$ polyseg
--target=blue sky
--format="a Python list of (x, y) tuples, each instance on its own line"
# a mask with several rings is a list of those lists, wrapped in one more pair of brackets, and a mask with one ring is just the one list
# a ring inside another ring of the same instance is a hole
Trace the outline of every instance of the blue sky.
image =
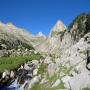
[(48, 34), (53, 26), (59, 19), (63, 21), (64, 24), (69, 25), (72, 20), (78, 15), (81, 13), (85, 12), (89, 12), (90, 10), (90, 0), (0, 0), (0, 21), (5, 22), (3, 23), (11, 22), (15, 25), (19, 27), (25, 28), (26, 29), (32, 33), (35, 34), (40, 31), (44, 33), (45, 35), (49, 35)]

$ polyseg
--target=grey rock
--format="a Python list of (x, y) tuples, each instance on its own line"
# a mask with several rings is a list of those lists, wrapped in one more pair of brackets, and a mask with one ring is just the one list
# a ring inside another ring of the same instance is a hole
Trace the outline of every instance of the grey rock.
[(37, 76), (35, 76), (31, 81), (29, 84), (29, 89), (36, 83), (40, 82), (41, 78), (41, 75)]
[(57, 79), (53, 85), (52, 84), (52, 88), (56, 87), (61, 83), (60, 79)]
[(56, 70), (56, 64), (52, 63), (51, 62), (48, 66), (47, 71), (50, 77), (54, 75)]

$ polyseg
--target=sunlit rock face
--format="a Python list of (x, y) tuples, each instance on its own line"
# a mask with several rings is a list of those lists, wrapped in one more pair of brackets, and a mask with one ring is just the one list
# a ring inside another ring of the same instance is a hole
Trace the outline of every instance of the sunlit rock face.
[(52, 54), (60, 55), (62, 52), (61, 53), (62, 49), (69, 48), (67, 47), (71, 46), (72, 42), (73, 44), (71, 37), (71, 35), (64, 24), (63, 25), (62, 21), (58, 20), (60, 21), (57, 21), (57, 22), (52, 29), (48, 37), (44, 43), (40, 44), (37, 48), (40, 52), (46, 52)]
[(66, 26), (62, 23), (63, 22), (59, 20), (58, 22), (57, 20), (57, 22), (53, 28), (52, 29), (49, 35), (49, 37), (53, 37), (57, 35), (61, 32), (64, 32), (66, 30)]
[(89, 32), (90, 32), (90, 26), (89, 28), (90, 22), (90, 15), (88, 14), (83, 14), (81, 15), (76, 17), (73, 21), (68, 27), (67, 29), (66, 27), (60, 20), (58, 21), (57, 22), (51, 30), (51, 31), (48, 37), (45, 41), (46, 42), (41, 43), (37, 48), (38, 51), (41, 52), (45, 52), (51, 54), (60, 55), (62, 52), (63, 51), (67, 49), (78, 42), (82, 37)]

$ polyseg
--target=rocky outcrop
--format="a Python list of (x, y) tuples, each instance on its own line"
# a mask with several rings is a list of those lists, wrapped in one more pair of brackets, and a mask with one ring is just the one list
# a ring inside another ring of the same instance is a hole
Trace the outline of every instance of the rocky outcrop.
[(52, 29), (48, 37), (45, 41), (44, 43), (40, 44), (37, 48), (38, 51), (42, 52), (46, 52), (50, 54), (55, 54), (56, 56), (60, 56), (61, 53), (62, 55), (62, 50), (67, 48), (71, 46), (73, 43), (71, 36), (71, 34), (67, 29), (65, 25), (59, 20)]
[[(50, 81), (51, 82), (50, 86), (46, 86), (49, 88), (50, 87), (55, 88), (53, 87), (57, 87), (57, 88), (62, 85), (64, 87), (60, 87), (59, 89), (63, 89), (63, 88), (67, 90), (83, 90), (85, 88), (90, 88), (90, 63), (87, 58), (88, 58), (89, 54), (87, 56), (87, 51), (89, 47), (90, 49), (90, 36), (89, 19), (90, 21), (89, 17), (90, 15), (88, 14), (83, 14), (79, 16), (73, 21), (73, 22), (69, 28), (67, 29), (59, 22), (57, 22), (57, 23), (53, 29), (51, 31), (49, 35), (49, 36), (45, 42), (38, 47), (38, 49), (40, 52), (44, 52), (45, 56), (46, 54), (47, 56), (44, 61), (47, 65), (47, 70), (43, 79), (44, 80), (43, 83), (46, 84), (46, 81)], [(48, 76), (53, 78), (52, 80), (47, 78), (47, 74)], [(61, 27), (58, 26), (62, 25), (61, 26)]]
[(45, 52), (49, 54), (55, 54), (55, 56), (59, 56), (63, 53), (61, 52), (67, 49), (78, 42), (81, 38), (85, 36), (85, 34), (89, 33), (90, 31), (89, 25), (90, 21), (89, 22), (90, 18), (90, 15), (88, 14), (81, 14), (81, 15), (76, 17), (70, 25), (70, 26), (66, 28), (66, 26), (59, 20), (52, 29), (47, 39), (42, 43), (38, 46), (37, 47), (36, 49), (40, 52), (44, 52), (45, 54)]

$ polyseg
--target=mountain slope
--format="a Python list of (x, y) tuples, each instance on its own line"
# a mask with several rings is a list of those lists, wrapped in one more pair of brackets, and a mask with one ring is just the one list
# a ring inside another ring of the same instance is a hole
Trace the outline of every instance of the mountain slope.
[(4, 48), (2, 46), (6, 46), (6, 49), (10, 49), (17, 48), (20, 46), (20, 47), (24, 47), (30, 49), (30, 48), (33, 49), (33, 46), (31, 45), (30, 38), (31, 37), (29, 33), (22, 29), (16, 27), (12, 24), (10, 23), (6, 24), (0, 23), (0, 43), (2, 48)]

